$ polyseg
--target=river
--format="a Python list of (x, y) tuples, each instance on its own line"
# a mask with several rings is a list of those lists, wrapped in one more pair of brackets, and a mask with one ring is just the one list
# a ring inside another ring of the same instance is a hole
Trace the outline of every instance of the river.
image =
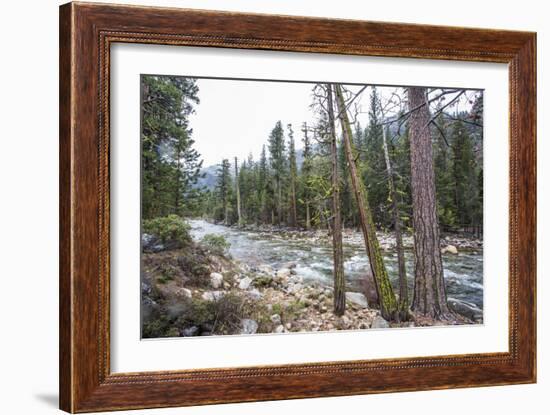
[[(313, 238), (307, 233), (302, 237), (297, 233), (249, 231), (210, 223), (203, 220), (190, 219), (192, 237), (197, 241), (207, 234), (223, 235), (231, 245), (230, 252), (233, 258), (252, 267), (266, 264), (276, 268), (286, 263), (292, 262), (296, 263), (296, 271), (306, 282), (330, 286), (332, 282), (332, 247), (327, 238)], [(460, 250), (459, 254), (443, 254), (444, 275), (448, 296), (473, 304), (482, 309), (483, 305), (483, 255), (480, 250), (472, 251)], [(344, 238), (344, 264), (347, 286), (354, 291), (361, 291), (361, 280), (370, 265), (359, 232), (351, 238)], [(396, 290), (398, 285), (397, 257), (396, 252), (384, 250), (384, 260), (393, 285)], [(413, 287), (413, 253), (407, 250), (405, 254), (407, 265), (408, 283), (411, 294)]]

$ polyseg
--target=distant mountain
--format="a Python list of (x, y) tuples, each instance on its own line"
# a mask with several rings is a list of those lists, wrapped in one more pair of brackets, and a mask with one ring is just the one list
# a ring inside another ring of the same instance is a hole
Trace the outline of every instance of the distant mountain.
[[(204, 177), (199, 178), (197, 182), (194, 187), (197, 188), (205, 188), (209, 190), (213, 190), (215, 188), (217, 179), (217, 172), (219, 168), (219, 165), (212, 165), (201, 169), (201, 173)], [(303, 149), (296, 149), (296, 156), (297, 166), (300, 170), (303, 163)], [(231, 173), (233, 174), (233, 169), (231, 169)]]
[(200, 177), (194, 187), (197, 188), (205, 188), (209, 190), (214, 189), (216, 185), (216, 181), (217, 171), (219, 167), (218, 165), (212, 165), (205, 168), (201, 169), (201, 176), (205, 177)]

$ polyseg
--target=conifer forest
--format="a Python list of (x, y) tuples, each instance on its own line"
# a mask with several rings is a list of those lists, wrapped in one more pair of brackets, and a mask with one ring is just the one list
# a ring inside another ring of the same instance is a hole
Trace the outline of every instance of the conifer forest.
[(141, 75), (141, 312), (143, 338), (301, 332), (474, 324), (483, 324), (483, 90), (438, 87), (211, 79), (176, 76)]

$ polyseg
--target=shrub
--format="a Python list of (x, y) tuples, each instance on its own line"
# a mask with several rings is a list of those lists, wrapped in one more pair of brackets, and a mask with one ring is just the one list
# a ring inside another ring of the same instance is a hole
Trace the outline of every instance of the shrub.
[(217, 255), (223, 256), (227, 255), (228, 251), (230, 247), (230, 243), (226, 240), (224, 236), (220, 235), (212, 234), (206, 234), (201, 240), (201, 244), (211, 253)]
[(227, 294), (212, 301), (200, 299), (192, 299), (181, 313), (176, 324), (183, 327), (193, 326), (200, 326), (202, 331), (209, 331), (213, 334), (234, 334), (239, 332), (241, 319), (248, 316), (249, 311), (244, 298), (236, 294), (228, 293)]
[(190, 226), (179, 216), (173, 214), (164, 217), (160, 217), (143, 221), (143, 229), (145, 233), (151, 234), (160, 239), (167, 249), (177, 249), (188, 245), (191, 241), (191, 237), (189, 232)]

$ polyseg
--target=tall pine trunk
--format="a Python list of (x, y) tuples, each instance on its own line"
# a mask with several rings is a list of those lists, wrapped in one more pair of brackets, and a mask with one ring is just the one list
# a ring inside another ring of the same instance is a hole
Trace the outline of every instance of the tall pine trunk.
[(241, 225), (242, 223), (241, 209), (240, 192), (239, 179), (237, 162), (237, 157), (235, 157), (234, 160), (235, 177), (236, 199), (237, 207), (238, 221), (238, 225)]
[(296, 181), (294, 176), (292, 176), (291, 179), (291, 191), (290, 189), (291, 197), (291, 209), (292, 209), (291, 213), (292, 227), (296, 227), (297, 223), (297, 215), (296, 194)]
[(338, 83), (335, 87), (340, 121), (342, 128), (342, 132), (346, 156), (348, 163), (350, 175), (359, 213), (359, 218), (372, 273), (374, 279), (382, 316), (387, 320), (399, 320), (398, 305), (387, 272), (382, 256), (378, 240), (376, 235), (376, 231), (369, 206), (367, 192), (365, 187), (358, 173), (357, 169), (352, 141), (352, 134), (341, 87)]
[(443, 268), (440, 247), (440, 237), (436, 204), (435, 180), (431, 137), (429, 127), (430, 115), (426, 97), (426, 89), (421, 87), (410, 87), (408, 91), (409, 107), (412, 111), (409, 123), (411, 166), (411, 179), (413, 210), (415, 273), (414, 293), (412, 306), (412, 310), (421, 314), (437, 319), (447, 319), (451, 315), (447, 303), (443, 274)]
[(408, 320), (409, 316), (409, 306), (406, 267), (403, 244), (402, 238), (401, 221), (397, 196), (395, 185), (393, 178), (393, 170), (389, 154), (386, 133), (387, 133), (385, 128), (383, 128), (383, 145), (386, 167), (388, 178), (389, 190), (392, 207), (392, 211), (394, 222), (394, 226), (398, 264), (399, 286), (399, 307), (400, 319), (403, 321)]
[(330, 133), (331, 161), (332, 173), (332, 224), (334, 283), (334, 314), (341, 317), (345, 312), (345, 279), (343, 261), (342, 226), (341, 210), (340, 205), (340, 184), (336, 137), (333, 104), (332, 85), (327, 84), (327, 96)]
[(282, 197), (281, 180), (279, 176), (277, 179), (278, 204), (277, 211), (277, 221), (278, 226), (281, 226), (282, 218)]

